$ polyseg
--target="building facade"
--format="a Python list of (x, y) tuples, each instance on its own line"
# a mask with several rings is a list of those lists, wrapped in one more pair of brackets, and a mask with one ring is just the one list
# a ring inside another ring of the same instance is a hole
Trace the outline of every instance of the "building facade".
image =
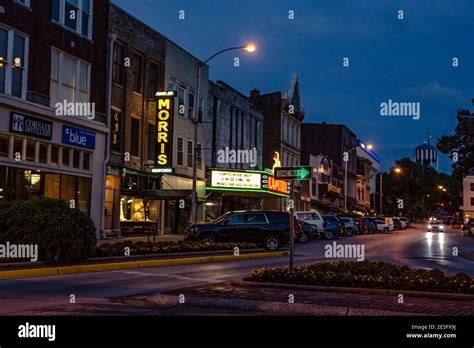
[[(166, 61), (165, 72), (166, 90), (176, 92), (176, 100), (174, 110), (174, 129), (172, 137), (173, 148), (172, 165), (175, 173), (169, 174), (164, 174), (162, 178), (162, 186), (163, 192), (171, 193), (165, 203), (164, 212), (163, 233), (183, 233), (185, 225), (190, 219), (191, 211), (191, 195), (193, 184), (193, 156), (197, 156), (197, 220), (203, 220), (205, 209), (205, 189), (206, 165), (211, 161), (210, 144), (211, 123), (208, 113), (208, 65), (202, 65), (201, 61), (171, 41), (166, 40)], [(199, 94), (197, 97), (197, 83), (198, 67), (201, 63)], [(197, 144), (194, 143), (194, 129), (196, 123), (198, 130)], [(198, 109), (198, 123), (194, 122), (196, 104)]]
[(108, 146), (110, 150), (107, 167), (107, 179), (105, 188), (104, 229), (108, 235), (132, 232), (145, 229), (150, 229), (156, 232), (161, 231), (163, 216), (163, 204), (161, 198), (157, 193), (161, 186), (161, 176), (152, 172), (155, 161), (155, 142), (157, 131), (157, 100), (155, 94), (165, 89), (165, 67), (166, 43), (164, 37), (112, 3), (109, 8), (110, 27), (109, 53), (110, 65), (109, 73), (111, 90), (110, 103), (110, 136)]
[(103, 198), (102, 192), (105, 182), (104, 167), (106, 138), (108, 133), (107, 123), (106, 92), (108, 10), (109, 1), (97, 2), (56, 0), (19, 1), (8, 0), (2, 2), (0, 14), (0, 200), (30, 200), (46, 197), (65, 200), (69, 205), (89, 214), (95, 224), (98, 238), (101, 230)]
[[(357, 168), (357, 156), (356, 152), (357, 140), (355, 135), (349, 128), (344, 125), (335, 125), (324, 123), (302, 123), (302, 137), (301, 142), (303, 151), (312, 154), (323, 154), (332, 160), (332, 185), (336, 188), (340, 188), (344, 189), (345, 166), (344, 153), (348, 152), (347, 171), (347, 186), (348, 210), (352, 210), (351, 205), (356, 204)], [(344, 191), (342, 191), (342, 196), (336, 196), (331, 204), (340, 208), (344, 208)]]
[(358, 204), (362, 205), (361, 210), (367, 210), (375, 212), (375, 196), (377, 191), (376, 186), (376, 176), (380, 168), (380, 158), (376, 153), (369, 149), (367, 144), (358, 139), (357, 144), (357, 198)]
[[(271, 169), (275, 165), (283, 167), (293, 167), (301, 165), (301, 126), (305, 116), (305, 110), (301, 107), (299, 80), (295, 74), (292, 79), (289, 90), (285, 93), (281, 92), (275, 92), (261, 95), (259, 90), (255, 90), (251, 91), (251, 99), (259, 109), (261, 109), (264, 115), (265, 129), (263, 137), (263, 167)], [(307, 201), (301, 199), (301, 187), (299, 182), (295, 181), (295, 205), (297, 210), (302, 209), (306, 205)], [(286, 209), (288, 202), (284, 199), (273, 200), (266, 202), (266, 206), (270, 209)]]
[(474, 220), (474, 168), (471, 168), (463, 179), (463, 204), (464, 222), (466, 223), (470, 220)]

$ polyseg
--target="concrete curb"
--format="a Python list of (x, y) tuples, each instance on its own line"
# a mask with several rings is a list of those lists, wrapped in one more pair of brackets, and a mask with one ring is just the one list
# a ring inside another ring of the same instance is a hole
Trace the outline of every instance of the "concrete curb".
[(263, 252), (259, 253), (244, 254), (237, 256), (232, 255), (218, 256), (190, 257), (175, 259), (146, 260), (93, 264), (89, 264), (69, 266), (23, 269), (12, 270), (4, 271), (0, 271), (0, 280), (40, 277), (97, 272), (111, 271), (129, 269), (153, 267), (161, 267), (213, 262), (219, 262), (258, 259), (274, 257), (281, 257), (287, 255), (287, 252)]
[(261, 313), (265, 313), (265, 315), (297, 315), (320, 316), (417, 316), (421, 315), (425, 316), (426, 314), (413, 313), (409, 312), (403, 312), (340, 306), (329, 306), (301, 303), (292, 303), (294, 304), (280, 302), (234, 299), (230, 299), (206, 297), (197, 297), (185, 296), (183, 304), (179, 303), (179, 296), (163, 295), (159, 294), (146, 298), (145, 300), (160, 307), (168, 308), (176, 306), (192, 306), (197, 307), (230, 309)]
[(339, 292), (346, 293), (372, 294), (376, 295), (397, 296), (401, 294), (408, 296), (428, 298), (438, 299), (455, 300), (470, 301), (474, 300), (474, 295), (470, 294), (447, 293), (431, 292), (407, 290), (376, 289), (372, 288), (361, 288), (339, 287), (304, 285), (281, 283), (251, 282), (253, 281), (242, 281), (240, 282), (232, 282), (233, 285), (247, 287), (262, 287), (282, 289), (304, 290), (315, 291)]

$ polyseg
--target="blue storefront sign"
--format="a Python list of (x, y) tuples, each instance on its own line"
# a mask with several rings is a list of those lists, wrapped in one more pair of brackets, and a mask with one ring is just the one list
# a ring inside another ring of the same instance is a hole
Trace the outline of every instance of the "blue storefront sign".
[(62, 134), (62, 143), (74, 146), (90, 149), (95, 149), (96, 133), (82, 129), (69, 126), (63, 125)]

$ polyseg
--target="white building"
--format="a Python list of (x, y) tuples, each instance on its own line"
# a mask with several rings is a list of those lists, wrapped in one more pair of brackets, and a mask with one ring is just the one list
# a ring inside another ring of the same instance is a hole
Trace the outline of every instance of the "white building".
[(464, 219), (464, 223), (471, 219), (474, 219), (474, 168), (471, 168), (468, 172), (468, 174), (464, 177), (463, 182), (463, 201)]

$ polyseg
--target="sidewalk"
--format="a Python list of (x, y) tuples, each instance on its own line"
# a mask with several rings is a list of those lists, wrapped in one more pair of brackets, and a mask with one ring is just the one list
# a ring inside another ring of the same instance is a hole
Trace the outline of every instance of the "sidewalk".
[[(178, 296), (183, 293), (187, 298), (186, 302), (191, 305), (211, 307), (215, 305), (221, 308), (226, 306), (230, 309), (239, 308), (243, 311), (268, 309), (272, 314), (279, 314), (279, 311), (289, 314), (324, 315), (419, 315), (470, 316), (474, 315), (474, 301), (436, 299), (404, 296), (404, 303), (398, 303), (398, 296), (318, 291), (251, 287), (229, 283), (210, 285), (166, 292), (162, 295)], [(289, 294), (294, 295), (294, 304), (288, 304)], [(156, 299), (150, 302), (156, 302)]]
[[(115, 237), (111, 237), (104, 239), (98, 240), (97, 245), (99, 246), (106, 243), (113, 244), (121, 242), (129, 241), (138, 242), (147, 242), (149, 238), (145, 235), (138, 236), (129, 236)], [(184, 235), (168, 234), (170, 235), (161, 235), (155, 236), (155, 242), (176, 242), (184, 240)], [(153, 237), (154, 236), (150, 235), (149, 240), (153, 243)]]

